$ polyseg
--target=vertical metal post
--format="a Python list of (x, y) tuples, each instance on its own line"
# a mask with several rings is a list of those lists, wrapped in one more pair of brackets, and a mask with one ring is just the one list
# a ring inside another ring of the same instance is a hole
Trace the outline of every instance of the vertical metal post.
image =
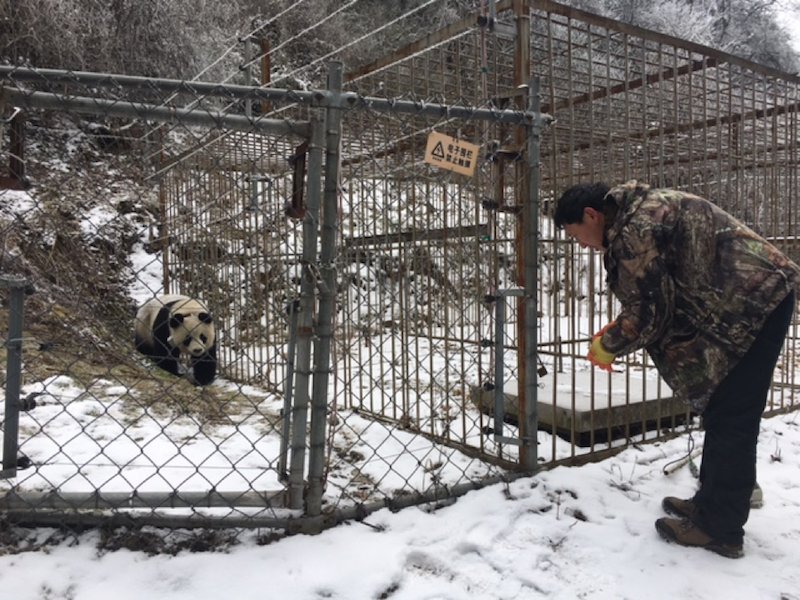
[(155, 135), (153, 140), (156, 145), (156, 151), (154, 155), (154, 160), (158, 181), (160, 220), (158, 224), (158, 246), (161, 251), (162, 263), (162, 277), (164, 293), (169, 294), (171, 286), (171, 260), (175, 260), (172, 252), (168, 252), (170, 236), (175, 232), (170, 227), (174, 227), (170, 214), (169, 207), (174, 204), (174, 200), (171, 196), (172, 190), (168, 190), (169, 179), (165, 176), (166, 158), (164, 152), (164, 127), (157, 127), (154, 131)]
[[(524, 290), (519, 288), (501, 289), (496, 290), (495, 313), (495, 371), (494, 424), (494, 440), (500, 444), (522, 445), (523, 441), (518, 438), (505, 436), (504, 431), (505, 401), (505, 359), (506, 350), (505, 341), (507, 322), (506, 316), (507, 312), (506, 302), (508, 297), (514, 297), (524, 302)], [(523, 416), (522, 412), (524, 404), (520, 403), (520, 412), (518, 417), (521, 426), (523, 422)], [(524, 428), (521, 428), (521, 433), (524, 440)]]
[(307, 515), (314, 516), (321, 514), (326, 456), (326, 429), (331, 347), (333, 335), (333, 319), (335, 311), (336, 273), (335, 265), (338, 222), (338, 197), (342, 114), (336, 100), (342, 91), (342, 63), (334, 62), (330, 65), (328, 77), (328, 89), (332, 98), (332, 106), (327, 107), (326, 124), (326, 147), (325, 180), (323, 200), (320, 263), (320, 295), (314, 349), (314, 374), (312, 395), (309, 470), (309, 488), (307, 502)]
[(20, 397), (22, 358), (22, 346), (25, 280), (0, 276), (0, 287), (6, 287), (10, 288), (9, 324), (8, 337), (6, 341), (7, 355), (7, 371), (5, 397), (5, 416), (3, 430), (3, 450), (1, 478), (10, 478), (16, 476), (18, 457), (18, 446)]
[[(532, 423), (527, 420), (527, 415), (536, 413), (537, 387), (534, 383), (533, 394), (528, 386), (531, 377), (536, 381), (536, 337), (530, 338), (527, 332), (537, 324), (537, 314), (529, 310), (531, 300), (535, 302), (536, 290), (536, 261), (532, 262), (527, 248), (526, 233), (532, 225), (529, 215), (533, 186), (525, 169), (533, 159), (529, 154), (525, 160), (515, 162), (515, 178), (517, 182), (515, 192), (515, 204), (524, 208), (516, 227), (518, 270), (525, 280), (516, 282), (525, 289), (525, 295), (517, 302), (518, 372), (518, 397), (520, 418), (519, 422), (520, 438), (525, 442), (520, 452), (520, 460), (523, 470), (535, 469), (536, 441), (537, 430), (535, 417)], [(527, 85), (531, 77), (530, 0), (513, 0), (512, 5), (516, 28), (514, 66), (514, 81), (517, 89)], [(518, 125), (515, 129), (515, 141), (520, 151), (525, 148), (529, 134), (528, 127)], [(526, 94), (516, 95), (516, 109), (527, 110), (531, 91), (529, 87)], [(524, 456), (529, 450), (532, 442), (534, 462), (530, 464), (530, 457)]]
[(523, 431), (522, 446), (520, 453), (521, 465), (524, 470), (533, 471), (538, 467), (537, 437), (538, 423), (537, 407), (538, 399), (538, 374), (537, 370), (538, 348), (538, 262), (540, 195), (540, 137), (543, 119), (540, 114), (540, 82), (538, 77), (532, 77), (529, 86), (529, 112), (535, 115), (535, 122), (527, 125), (527, 189), (528, 193), (523, 214), (524, 292), (524, 354), (523, 358), (525, 366), (523, 386), (525, 403), (520, 402), (520, 422)]
[(506, 298), (498, 289), (495, 301), (495, 331), (494, 358), (495, 362), (494, 371), (495, 382), (494, 417), (494, 425), (495, 439), (502, 438), (504, 421), (505, 405), (505, 373), (504, 369), (505, 353), (506, 302)]
[(20, 110), (16, 110), (10, 120), (10, 141), (9, 172), (12, 179), (23, 184), (26, 180), (26, 174), (24, 152), (25, 124), (25, 114)]
[(292, 397), (294, 388), (295, 360), (297, 341), (298, 315), (297, 301), (291, 301), (287, 308), (290, 317), (289, 336), (287, 347), (287, 361), (285, 378), (284, 401), (282, 412), (282, 426), (278, 474), (281, 479), (287, 479), (286, 471), (287, 467), (291, 420), (291, 414), (293, 403)]
[(301, 263), (302, 269), (298, 321), (298, 338), (294, 402), (292, 410), (292, 428), (291, 455), (289, 471), (289, 508), (302, 509), (304, 505), (304, 477), (306, 446), (306, 431), (308, 423), (309, 387), (311, 372), (311, 357), (314, 332), (314, 317), (318, 276), (316, 265), (321, 191), (321, 180), (325, 131), (324, 117), (315, 116), (311, 121), (312, 136), (309, 148), (307, 184), (306, 209), (303, 224), (303, 247)]
[[(261, 87), (271, 87), (271, 48), (269, 40), (265, 38), (260, 39), (261, 49)], [(261, 114), (265, 115), (271, 111), (271, 104), (265, 100), (262, 103)]]
[[(253, 42), (250, 36), (249, 36), (244, 39), (245, 50), (244, 48), (244, 56), (245, 64), (243, 68), (244, 73), (245, 85), (250, 87), (252, 84), (252, 52)], [(248, 118), (252, 118), (252, 106), (253, 102), (252, 97), (248, 96), (245, 100), (245, 114)]]

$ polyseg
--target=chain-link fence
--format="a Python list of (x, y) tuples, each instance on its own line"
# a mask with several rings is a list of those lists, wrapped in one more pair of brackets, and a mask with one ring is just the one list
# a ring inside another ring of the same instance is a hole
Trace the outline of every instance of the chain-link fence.
[[(342, 92), (340, 68), (333, 66), (329, 89), (300, 92), (3, 67), (5, 114), (25, 115), (19, 150), (5, 153), (21, 161), (25, 171), (8, 174), (17, 184), (2, 191), (5, 286), (10, 290), (3, 311), (8, 323), (2, 507), (20, 521), (97, 523), (111, 517), (165, 525), (312, 527), (376, 506), (432, 501), (501, 477), (509, 468), (530, 471), (538, 462), (535, 425), (532, 409), (504, 434), (470, 398), (482, 372), (494, 367), (495, 341), (523, 330), (518, 315), (493, 325), (495, 303), (527, 294), (531, 358), (535, 358), (535, 298), (516, 271), (516, 254), (531, 252), (529, 265), (536, 265), (534, 233), (519, 231), (520, 206), (530, 207), (527, 223), (538, 226), (538, 136), (544, 125), (533, 94), (527, 111), (387, 100)], [(203, 300), (215, 319), (219, 378), (209, 386), (196, 386), (191, 377), (170, 375), (134, 349), (136, 309), (160, 295), (177, 293)], [(502, 188), (512, 199), (506, 219), (486, 220), (487, 191)], [(487, 137), (504, 146), (525, 141), (516, 158), (498, 169), (495, 145), (487, 150)], [(535, 290), (535, 268), (529, 268), (528, 280)], [(268, 101), (273, 112), (253, 111)], [(536, 387), (535, 368), (525, 384)]]
[[(334, 65), (327, 86), (304, 91), (3, 67), (0, 193), (0, 320), (7, 323), (1, 509), (18, 521), (43, 523), (115, 521), (175, 526), (254, 527), (311, 530), (378, 508), (444, 500), (485, 483), (533, 472), (538, 466), (605, 456), (631, 443), (669, 436), (692, 419), (641, 353), (621, 361), (614, 375), (596, 373), (584, 359), (589, 336), (615, 312), (597, 257), (580, 251), (551, 226), (549, 206), (562, 190), (578, 180), (638, 178), (706, 193), (792, 254), (796, 246), (796, 80), (734, 57), (542, 1), (534, 11), (524, 2), (499, 2), (490, 18), (469, 18), (344, 78)], [(165, 293), (203, 299), (216, 324), (217, 379), (209, 386), (195, 386), (190, 375), (172, 376), (136, 350), (133, 327), (139, 307)], [(794, 409), (796, 337), (793, 332), (778, 369), (769, 410)]]
[[(587, 451), (598, 456), (615, 448), (615, 440), (654, 439), (691, 418), (659, 377), (643, 351), (626, 357), (612, 376), (586, 369), (585, 356), (590, 337), (619, 312), (606, 289), (600, 255), (580, 248), (552, 226), (548, 210), (564, 190), (578, 182), (604, 181), (611, 186), (634, 178), (658, 187), (671, 187), (702, 195), (731, 212), (796, 260), (798, 256), (798, 202), (797, 106), (800, 78), (721, 51), (619, 22), (549, 0), (509, 1), (490, 2), (488, 13), (474, 14), (348, 74), (347, 88), (394, 98), (459, 98), (475, 104), (487, 99), (495, 106), (520, 106), (515, 91), (531, 73), (541, 81), (541, 111), (553, 118), (552, 126), (542, 131), (540, 191), (543, 214), (539, 230), (539, 358), (546, 368), (537, 397), (539, 426), (554, 434), (539, 450), (547, 461), (565, 457), (557, 441), (564, 436), (573, 443), (566, 453), (573, 458)], [(795, 409), (797, 327), (793, 327), (777, 373), (767, 412)], [(512, 362), (501, 377), (495, 367), (483, 372), (480, 384), (490, 389), (474, 393), (482, 404), (493, 403), (499, 390), (494, 381), (505, 381), (505, 404), (511, 416), (517, 411), (518, 379)], [(488, 192), (496, 207), (504, 205), (502, 188)], [(496, 153), (503, 160), (514, 160), (514, 147)], [(507, 214), (495, 210), (489, 218), (507, 219)], [(509, 339), (509, 349), (517, 348), (515, 339)]]

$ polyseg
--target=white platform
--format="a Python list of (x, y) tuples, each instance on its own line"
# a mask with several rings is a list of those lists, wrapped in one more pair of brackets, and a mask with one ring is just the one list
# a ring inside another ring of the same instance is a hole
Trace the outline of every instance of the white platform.
[[(685, 419), (689, 410), (685, 403), (673, 398), (671, 389), (653, 372), (647, 377), (639, 370), (620, 370), (611, 374), (595, 369), (570, 373), (550, 373), (540, 378), (537, 399), (537, 413), (540, 429), (547, 430), (555, 429), (559, 434), (572, 436), (600, 432), (613, 437), (617, 434), (623, 435), (630, 430), (653, 429), (657, 427), (673, 425), (675, 421)], [(503, 387), (504, 420), (513, 423), (517, 422), (519, 413), (517, 380), (508, 380)], [(494, 414), (495, 391), (477, 388), (473, 389), (473, 402), (487, 413)]]

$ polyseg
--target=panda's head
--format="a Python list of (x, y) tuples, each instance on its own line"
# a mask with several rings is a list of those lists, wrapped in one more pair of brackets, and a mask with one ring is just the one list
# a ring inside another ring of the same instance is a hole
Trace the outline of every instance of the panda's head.
[(196, 300), (187, 299), (174, 305), (170, 312), (169, 325), (170, 335), (168, 341), (175, 347), (180, 348), (183, 353), (196, 357), (200, 357), (213, 346), (215, 339), (215, 329), (212, 317), (205, 306)]

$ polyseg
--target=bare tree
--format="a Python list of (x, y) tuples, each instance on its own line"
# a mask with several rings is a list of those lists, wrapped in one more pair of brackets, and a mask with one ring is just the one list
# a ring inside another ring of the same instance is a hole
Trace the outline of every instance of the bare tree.
[(212, 0), (102, 0), (0, 0), (0, 59), (11, 63), (77, 70), (90, 70), (165, 77), (191, 78), (223, 53), (226, 47), (236, 42), (236, 36), (241, 27), (242, 13), (239, 0), (228, 0), (223, 3)]
[(597, 12), (618, 20), (719, 49), (768, 66), (790, 72), (798, 71), (798, 54), (780, 21), (780, 10), (787, 8), (784, 4), (795, 0), (667, 0), (658, 3), (648, 0), (565, 0), (565, 3), (593, 12)]
[[(273, 63), (279, 72), (292, 72), (298, 69), (304, 70), (302, 79), (311, 79), (320, 74), (313, 69), (302, 69), (311, 60), (323, 58), (342, 60), (349, 69), (375, 59), (428, 33), (439, 29), (456, 20), (475, 7), (479, 0), (394, 0), (307, 0), (300, 2), (296, 0), (250, 0), (250, 6), (263, 26), (263, 35), (269, 36), (274, 50)], [(317, 71), (325, 69), (320, 65)]]
[[(300, 80), (315, 80), (333, 58), (344, 61), (348, 69), (356, 67), (450, 23), (483, 4), (479, 0), (225, 0), (0, 0), (0, 61), (47, 67), (190, 79), (202, 73), (203, 80), (238, 81), (242, 59), (241, 37), (251, 34), (269, 37), (273, 51), (272, 62), (276, 77), (301, 71)], [(798, 56), (779, 19), (779, 9), (796, 8), (797, 0), (665, 0), (655, 3), (650, 0), (562, 0), (573, 6), (730, 52), (790, 72), (798, 71)]]

